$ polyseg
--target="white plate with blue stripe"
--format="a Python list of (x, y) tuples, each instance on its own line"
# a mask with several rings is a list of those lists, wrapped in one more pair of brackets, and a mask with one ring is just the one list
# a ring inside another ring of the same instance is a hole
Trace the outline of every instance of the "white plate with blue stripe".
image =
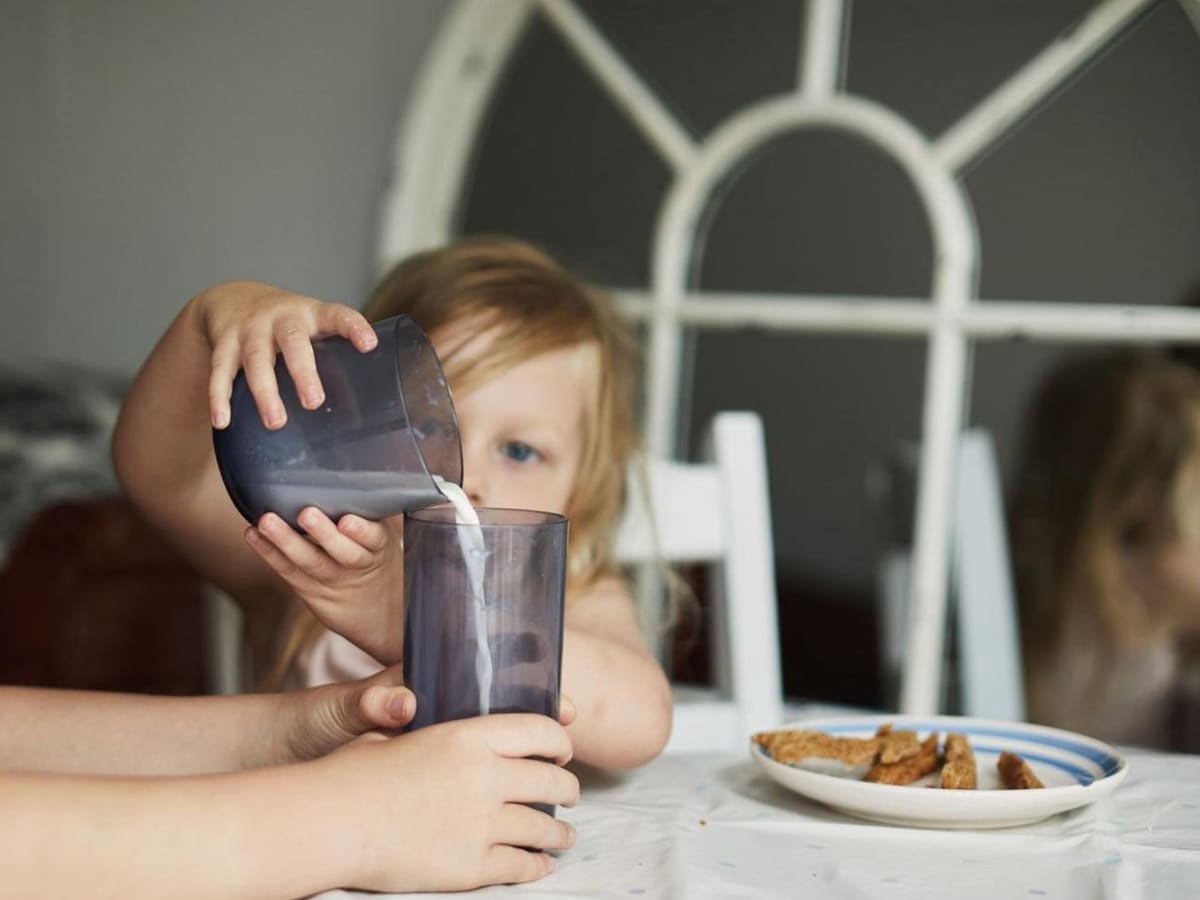
[[(891, 723), (895, 729), (913, 729), (923, 740), (930, 731), (963, 733), (969, 738), (977, 760), (977, 790), (940, 789), (936, 772), (910, 785), (898, 786), (862, 781), (866, 767), (849, 768), (836, 761), (812, 759), (793, 764), (776, 763), (763, 748), (751, 742), (751, 756), (768, 776), (788, 789), (852, 816), (890, 824), (938, 828), (1001, 828), (1031, 823), (1093, 802), (1108, 795), (1125, 778), (1129, 765), (1115, 749), (1100, 741), (1068, 731), (1028, 724), (950, 716), (910, 716), (884, 714), (865, 716), (843, 716), (806, 720), (781, 727), (785, 729), (814, 730), (837, 736), (871, 738), (880, 724)], [(1045, 786), (1041, 789), (1010, 790), (1003, 787), (995, 763), (1003, 750), (1022, 756)]]

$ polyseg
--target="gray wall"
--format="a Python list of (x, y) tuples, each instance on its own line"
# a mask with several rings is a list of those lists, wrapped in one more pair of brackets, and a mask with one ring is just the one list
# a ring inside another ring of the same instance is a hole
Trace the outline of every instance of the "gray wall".
[(203, 286), (228, 278), (260, 278), (321, 297), (356, 302), (370, 283), (378, 201), (388, 176), (388, 150), (419, 64), (444, 11), (438, 0), (299, 0), (153, 2), (64, 0), (2, 0), (0, 21), (0, 361), (71, 360), (121, 373), (132, 373), (182, 304)]

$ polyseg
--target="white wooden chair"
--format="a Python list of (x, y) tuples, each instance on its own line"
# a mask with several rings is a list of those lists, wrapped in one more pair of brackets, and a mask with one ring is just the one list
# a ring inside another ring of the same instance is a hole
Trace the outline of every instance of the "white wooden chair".
[(205, 612), (207, 675), (207, 692), (213, 694), (228, 695), (251, 691), (253, 687), (248, 676), (248, 647), (244, 632), (244, 616), (240, 606), (227, 594), (209, 582), (205, 587)]
[(964, 715), (1019, 721), (1025, 718), (1022, 660), (1000, 476), (992, 439), (986, 431), (974, 430), (964, 433), (960, 441), (955, 495), (954, 538), (951, 575), (955, 591), (960, 688)]
[[(749, 732), (778, 726), (782, 722), (783, 706), (770, 511), (763, 432), (760, 418), (752, 412), (721, 412), (710, 424), (705, 462), (688, 463), (655, 459), (647, 460), (647, 491), (639, 490), (640, 476), (631, 475), (630, 501), (619, 531), (616, 550), (619, 561), (628, 564), (714, 563), (708, 627), (714, 686), (708, 690), (676, 685), (672, 735), (666, 751), (730, 750), (745, 747)], [(659, 597), (657, 582), (649, 585), (651, 596)]]
[[(991, 437), (985, 430), (975, 429), (964, 432), (959, 441), (952, 530), (951, 595), (956, 624), (959, 703), (963, 715), (1014, 721), (1025, 720), (1023, 672), (1000, 474)], [(883, 650), (886, 667), (897, 668), (906, 649), (905, 633), (911, 548), (897, 544), (887, 548), (879, 571)], [(905, 495), (899, 485), (891, 485), (889, 493)]]

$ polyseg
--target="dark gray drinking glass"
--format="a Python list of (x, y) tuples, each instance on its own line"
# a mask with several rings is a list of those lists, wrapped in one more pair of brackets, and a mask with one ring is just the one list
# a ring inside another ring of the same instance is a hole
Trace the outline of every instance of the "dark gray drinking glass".
[(272, 431), (263, 424), (243, 371), (235, 377), (231, 397), (231, 423), (224, 429), (214, 429), (214, 448), (221, 475), (232, 501), (245, 518), (253, 524), (267, 511), (275, 512), (295, 527), (300, 510), (313, 505), (335, 520), (351, 512), (374, 520), (445, 501), (432, 476), (462, 484), (462, 456), (457, 421), (448, 384), (434, 349), (424, 331), (408, 316), (397, 316), (374, 323), (379, 345), (363, 354), (340, 335), (313, 342), (316, 365), (327, 399), (315, 411), (303, 408), (281, 355), (274, 370), (288, 420), (282, 428)]
[[(558, 719), (559, 707), (568, 522), (562, 515), (528, 510), (478, 508), (482, 546), (483, 617), (472, 587), (460, 533), (475, 526), (457, 524), (453, 507), (438, 506), (408, 513), (404, 523), (405, 630), (403, 664), (405, 682), (417, 697), (417, 711), (409, 729), (489, 713), (532, 712)], [(492, 682), (484, 703), (480, 686), (489, 671)], [(532, 804), (553, 815), (553, 807)]]

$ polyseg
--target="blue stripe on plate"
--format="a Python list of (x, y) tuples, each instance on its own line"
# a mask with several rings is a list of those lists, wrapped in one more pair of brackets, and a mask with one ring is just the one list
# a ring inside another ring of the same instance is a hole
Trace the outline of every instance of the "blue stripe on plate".
[[(1092, 784), (1097, 779), (1093, 773), (1069, 762), (1039, 754), (1022, 751), (1019, 755), (1027, 762), (1036, 762), (1059, 770), (1069, 775), (1079, 784), (1085, 786)], [(1002, 751), (1008, 748), (973, 744), (973, 748), (976, 752), (993, 754), (998, 757)], [(1112, 774), (1105, 771), (1104, 775)]]
[[(984, 727), (963, 723), (963, 730), (971, 735), (1012, 740), (1041, 745), (1071, 753), (1095, 763), (1103, 772), (1105, 776), (1111, 775), (1119, 768), (1120, 762), (1118, 758), (1100, 748), (1075, 742), (1063, 737), (1036, 732), (1015, 730), (993, 727)], [(834, 725), (820, 729), (832, 734), (850, 735), (864, 733), (873, 734), (878, 724), (890, 721), (894, 722), (895, 718), (881, 718), (875, 724), (857, 723), (840, 726)], [(905, 720), (901, 723), (901, 727), (918, 731), (945, 731), (953, 726), (948, 724)]]

